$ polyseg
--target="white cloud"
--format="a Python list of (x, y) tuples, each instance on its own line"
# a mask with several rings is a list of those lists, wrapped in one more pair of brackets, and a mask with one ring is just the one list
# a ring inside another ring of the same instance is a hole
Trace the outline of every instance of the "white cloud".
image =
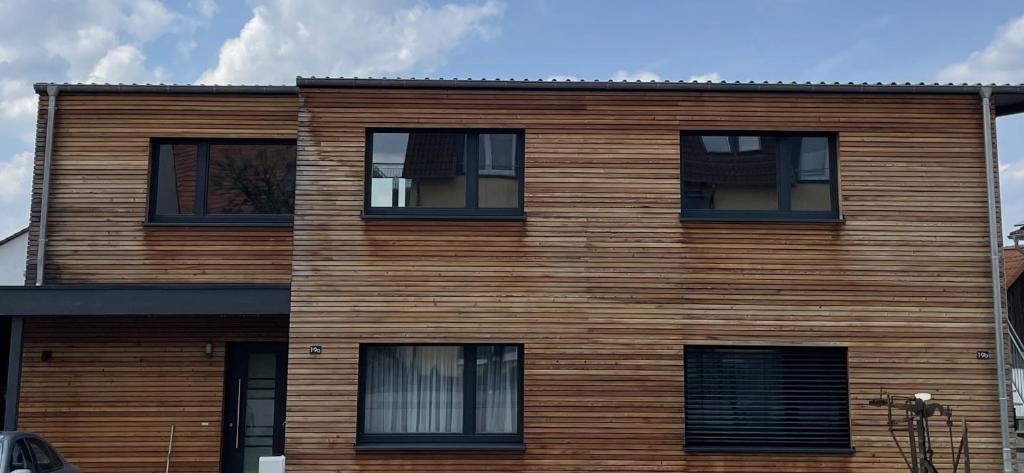
[(164, 79), (164, 72), (159, 68), (152, 70), (147, 69), (145, 63), (145, 57), (137, 47), (129, 45), (121, 45), (110, 50), (95, 65), (85, 81), (96, 83), (121, 82), (126, 83), (134, 83), (157, 82)]
[(296, 75), (367, 76), (397, 75), (414, 69), (427, 70), (443, 64), (448, 54), (468, 38), (474, 36), (486, 39), (496, 33), (491, 21), (503, 15), (505, 5), (495, 0), (488, 0), (484, 3), (432, 5), (404, 0), (365, 0), (342, 3), (323, 1), (296, 2), (285, 0), (265, 0), (253, 8), (252, 17), (237, 36), (228, 40), (221, 46), (216, 66), (204, 72), (196, 82), (206, 84), (252, 83), (273, 84), (292, 83)]
[(620, 69), (615, 72), (612, 77), (612, 80), (617, 81), (640, 81), (644, 82), (655, 81), (660, 81), (661, 77), (656, 73), (644, 70), (628, 71)]
[(983, 50), (972, 52), (966, 60), (946, 67), (937, 74), (937, 79), (941, 82), (968, 83), (1015, 83), (1024, 81), (1024, 15), (1014, 19), (999, 30), (994, 38)]
[(164, 77), (160, 69), (147, 64), (143, 48), (155, 39), (175, 32), (188, 18), (167, 8), (158, 0), (48, 0), (44, 6), (37, 0), (0, 0), (0, 80), (0, 237), (24, 226), (27, 221), (30, 201), (31, 171), (38, 99), (32, 87), (33, 82), (133, 82), (157, 80)]
[(1000, 179), (1004, 186), (1009, 183), (1019, 182), (1024, 183), (1024, 158), (1018, 160), (1018, 162), (1004, 163), (999, 165)]
[(718, 72), (711, 72), (706, 74), (696, 75), (690, 76), (689, 81), (694, 82), (721, 82), (722, 78)]
[(0, 203), (9, 203), (16, 199), (19, 199), (28, 193), (32, 173), (33, 159), (33, 152), (26, 151), (16, 154), (9, 162), (0, 162)]
[(214, 16), (218, 9), (216, 2), (213, 0), (196, 0), (189, 2), (189, 6), (193, 9), (198, 12), (201, 17), (206, 18), (210, 18)]

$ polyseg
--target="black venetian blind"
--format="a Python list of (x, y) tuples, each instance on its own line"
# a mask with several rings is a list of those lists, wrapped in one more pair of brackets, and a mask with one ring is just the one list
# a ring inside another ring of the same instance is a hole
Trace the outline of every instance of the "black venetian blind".
[(686, 447), (691, 450), (764, 451), (794, 451), (841, 450), (850, 448), (847, 354), (846, 348), (800, 347), (750, 347), (694, 346), (685, 348), (685, 425)]

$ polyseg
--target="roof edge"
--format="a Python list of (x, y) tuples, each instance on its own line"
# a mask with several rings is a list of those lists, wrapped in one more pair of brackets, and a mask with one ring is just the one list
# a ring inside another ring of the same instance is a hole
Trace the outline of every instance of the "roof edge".
[(787, 92), (848, 93), (902, 93), (979, 94), (982, 87), (992, 88), (993, 93), (1024, 93), (1024, 85), (941, 84), (881, 83), (785, 83), (755, 82), (637, 81), (590, 81), (453, 79), (345, 78), (297, 77), (297, 87), (376, 88), (492, 89), (571, 90), (633, 90)]
[(28, 232), (29, 227), (27, 226), (15, 232), (4, 238), (0, 239), (0, 246), (1, 246), (11, 241)]
[(179, 94), (230, 94), (253, 95), (298, 95), (298, 86), (248, 85), (186, 85), (164, 84), (79, 84), (57, 83), (36, 83), (33, 88), (37, 94), (46, 94), (48, 86), (57, 86), (62, 92), (79, 93), (156, 93)]

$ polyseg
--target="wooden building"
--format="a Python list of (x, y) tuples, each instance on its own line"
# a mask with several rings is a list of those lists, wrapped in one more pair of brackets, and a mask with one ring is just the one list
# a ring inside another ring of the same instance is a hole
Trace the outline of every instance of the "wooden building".
[[(285, 454), (289, 471), (308, 472), (820, 472), (893, 472), (906, 467), (887, 430), (885, 410), (867, 405), (882, 389), (901, 394), (929, 392), (969, 421), (974, 472), (1003, 471), (1009, 383), (999, 384), (995, 286), (989, 211), (996, 166), (985, 118), (1024, 111), (1024, 86), (724, 84), (333, 79), (308, 78), (291, 87), (41, 85), (27, 287), (0, 289), (12, 323), (5, 425), (42, 433), (85, 472), (164, 472), (173, 425), (170, 472), (252, 472), (260, 455)], [(935, 439), (936, 458), (949, 457), (948, 440)]]

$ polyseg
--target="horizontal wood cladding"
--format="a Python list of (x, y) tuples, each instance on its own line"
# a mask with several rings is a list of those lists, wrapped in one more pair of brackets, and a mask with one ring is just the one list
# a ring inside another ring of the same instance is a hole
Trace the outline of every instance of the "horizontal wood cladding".
[[(225, 342), (230, 341), (282, 341), (287, 339), (287, 316), (178, 317), (30, 317), (25, 319), (23, 368), (19, 428), (44, 434), (70, 460), (85, 471), (124, 473), (156, 473), (164, 471), (170, 427), (176, 425), (171, 472), (219, 473), (223, 391)], [(213, 358), (205, 357), (205, 343), (213, 344)], [(43, 350), (52, 351), (52, 359), (43, 362), (40, 356)]]
[[(287, 446), (288, 466), (305, 472), (486, 471), (893, 472), (906, 468), (887, 433), (884, 410), (866, 405), (882, 388), (901, 394), (929, 391), (970, 421), (974, 471), (998, 471), (1000, 462), (998, 408), (994, 362), (976, 360), (976, 350), (993, 350), (982, 126), (977, 96), (785, 94), (674, 92), (584, 92), (304, 89), (300, 91), (298, 184), (293, 273)], [(355, 453), (358, 344), (368, 342), (492, 342), (525, 344), (525, 453)], [(851, 455), (687, 454), (683, 452), (683, 349), (690, 344), (826, 345), (848, 347), (852, 440), (857, 452)], [(460, 127), (525, 129), (525, 222), (361, 220), (366, 127)], [(700, 223), (679, 221), (679, 132), (688, 129), (837, 132), (843, 224)], [(940, 459), (950, 451), (941, 436), (934, 447)], [(309, 356), (306, 345), (323, 345), (323, 355)]]
[[(288, 282), (290, 273), (291, 228), (195, 227), (145, 226), (148, 193), (150, 138), (296, 138), (297, 97), (260, 95), (67, 94), (59, 96), (55, 131), (49, 208), (45, 280), (54, 283), (115, 282)], [(28, 281), (35, 280), (35, 252), (37, 248), (47, 97), (41, 98), (38, 128), (29, 262)]]

